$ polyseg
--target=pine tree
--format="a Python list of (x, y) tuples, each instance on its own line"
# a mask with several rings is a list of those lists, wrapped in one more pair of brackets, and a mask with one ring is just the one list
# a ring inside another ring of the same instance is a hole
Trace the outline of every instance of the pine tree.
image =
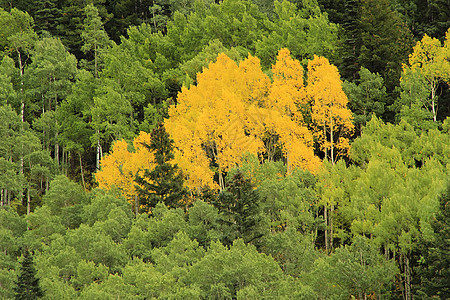
[(260, 197), (250, 179), (245, 178), (242, 172), (238, 171), (227, 184), (226, 188), (212, 204), (217, 208), (222, 216), (223, 223), (228, 226), (231, 232), (225, 232), (226, 237), (223, 243), (231, 245), (236, 238), (242, 238), (246, 243), (253, 242), (263, 236), (262, 225), (263, 220), (261, 214)]
[(135, 181), (138, 185), (136, 187), (140, 198), (140, 202), (142, 210), (147, 212), (159, 202), (162, 202), (169, 207), (177, 207), (182, 206), (180, 202), (187, 193), (187, 191), (183, 185), (183, 179), (182, 174), (177, 165), (170, 162), (174, 159), (173, 148), (173, 142), (169, 137), (165, 129), (163, 124), (160, 123), (152, 132), (151, 137), (151, 141), (149, 145), (144, 144), (150, 152), (154, 153), (155, 161), (155, 167), (152, 169), (146, 169), (142, 177), (137, 174)]
[(44, 295), (42, 290), (39, 285), (39, 278), (36, 277), (36, 271), (34, 267), (33, 258), (27, 248), (24, 254), (24, 258), (20, 268), (21, 269), (21, 273), (18, 279), (16, 288), (15, 289), (15, 299), (19, 300), (38, 299)]

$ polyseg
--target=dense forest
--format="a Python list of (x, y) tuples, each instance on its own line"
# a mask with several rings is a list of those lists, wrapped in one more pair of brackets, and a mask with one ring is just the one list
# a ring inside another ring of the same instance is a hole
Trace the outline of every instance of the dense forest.
[(450, 7), (449, 0), (178, 0), (0, 0), (0, 299), (450, 299)]

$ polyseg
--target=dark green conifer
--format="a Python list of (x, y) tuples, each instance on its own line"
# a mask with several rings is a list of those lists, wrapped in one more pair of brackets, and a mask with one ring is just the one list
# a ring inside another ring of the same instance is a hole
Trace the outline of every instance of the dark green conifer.
[(231, 231), (226, 234), (227, 236), (224, 242), (226, 244), (230, 244), (237, 238), (241, 238), (246, 242), (251, 242), (261, 237), (262, 233), (261, 227), (262, 221), (260, 201), (260, 197), (254, 186), (249, 179), (245, 178), (242, 172), (238, 171), (227, 184), (226, 188), (212, 204), (217, 208), (222, 216), (222, 220)]
[(146, 169), (143, 176), (136, 176), (135, 182), (139, 184), (137, 188), (139, 195), (139, 202), (141, 206), (144, 206), (143, 211), (148, 211), (159, 202), (162, 202), (169, 207), (179, 207), (183, 205), (180, 202), (187, 193), (186, 189), (183, 185), (183, 178), (181, 172), (176, 164), (170, 163), (174, 157), (173, 150), (173, 142), (169, 137), (163, 125), (159, 124), (152, 132), (150, 145), (144, 145), (150, 151), (154, 153), (155, 159), (155, 166), (152, 170)]
[(26, 300), (37, 299), (43, 296), (43, 292), (39, 285), (39, 278), (36, 277), (36, 271), (34, 267), (33, 258), (27, 248), (24, 253), (24, 258), (21, 264), (20, 271), (20, 275), (18, 279), (16, 288), (15, 289), (15, 300)]

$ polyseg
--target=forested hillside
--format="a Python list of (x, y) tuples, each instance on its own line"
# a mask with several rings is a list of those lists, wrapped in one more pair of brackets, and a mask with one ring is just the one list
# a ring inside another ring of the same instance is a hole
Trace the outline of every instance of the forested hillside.
[(450, 4), (443, 0), (222, 0), (113, 0), (10, 0), (0, 1), (0, 299), (301, 299), (450, 299)]

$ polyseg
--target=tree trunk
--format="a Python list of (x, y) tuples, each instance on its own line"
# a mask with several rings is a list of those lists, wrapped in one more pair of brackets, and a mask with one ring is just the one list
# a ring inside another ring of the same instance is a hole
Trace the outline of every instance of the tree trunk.
[(84, 173), (83, 169), (82, 160), (81, 152), (79, 152), (79, 156), (80, 170), (82, 180), (83, 188), (86, 192), (86, 187), (84, 177)]
[(30, 213), (31, 203), (30, 188), (31, 187), (27, 187), (27, 215), (31, 214)]
[(287, 171), (287, 175), (291, 175), (292, 174), (292, 170), (290, 162), (290, 154), (288, 150), (287, 152), (286, 158), (287, 162), (286, 160)]
[(330, 234), (329, 238), (330, 240), (330, 251), (332, 251), (333, 247), (333, 220), (334, 206), (335, 205), (331, 204), (330, 215), (329, 213)]
[[(326, 138), (327, 140), (326, 133), (326, 124), (324, 120), (323, 125), (324, 131), (323, 135), (324, 133), (324, 137), (323, 137), (326, 144)], [(326, 161), (327, 158), (327, 147), (324, 147), (325, 156), (324, 157)]]
[[(16, 51), (18, 55), (18, 58), (20, 75), (21, 83), (20, 81), (21, 88), (20, 86), (21, 104), (21, 114), (22, 130), (24, 130), (24, 111), (25, 107), (23, 91), (24, 90), (23, 69), (23, 65), (21, 59), (21, 54), (16, 45)], [(23, 143), (22, 141), (21, 146), (22, 150), (20, 156), (20, 174), (22, 174), (23, 176), (24, 170), (24, 153), (23, 155), (24, 149)], [(20, 203), (22, 203), (23, 199), (23, 187), (21, 182), (19, 197)]]
[(335, 161), (334, 160), (334, 148), (333, 131), (333, 120), (331, 116), (330, 118), (330, 135), (331, 149), (330, 154), (332, 163), (334, 166)]
[(224, 181), (223, 176), (221, 171), (219, 169), (218, 173), (219, 171), (219, 182), (220, 190), (223, 191), (225, 187), (224, 185)]
[(99, 131), (98, 129), (97, 131), (98, 138), (97, 142), (97, 146), (96, 161), (96, 169), (99, 170), (100, 153), (101, 150), (100, 149), (101, 145), (100, 147)]
[(411, 272), (409, 263), (409, 259), (407, 255), (404, 256), (405, 268), (405, 296), (406, 300), (410, 300), (412, 299), (411, 292)]
[(433, 82), (431, 82), (431, 93), (432, 107), (433, 119), (435, 123), (437, 120), (435, 104), (435, 96), (436, 88)]
[(324, 207), (324, 212), (325, 228), (325, 245), (327, 255), (329, 253), (328, 240), (328, 223), (327, 208), (325, 204)]
[(2, 188), (0, 191), (0, 206), (3, 207), (4, 206), (3, 193), (4, 190)]
[(139, 209), (138, 197), (136, 193), (135, 198), (135, 215), (137, 218), (138, 214), (138, 207)]
[(97, 78), (98, 78), (98, 66), (97, 49), (97, 44), (95, 44), (94, 49), (94, 60), (95, 64), (94, 69), (94, 77)]

